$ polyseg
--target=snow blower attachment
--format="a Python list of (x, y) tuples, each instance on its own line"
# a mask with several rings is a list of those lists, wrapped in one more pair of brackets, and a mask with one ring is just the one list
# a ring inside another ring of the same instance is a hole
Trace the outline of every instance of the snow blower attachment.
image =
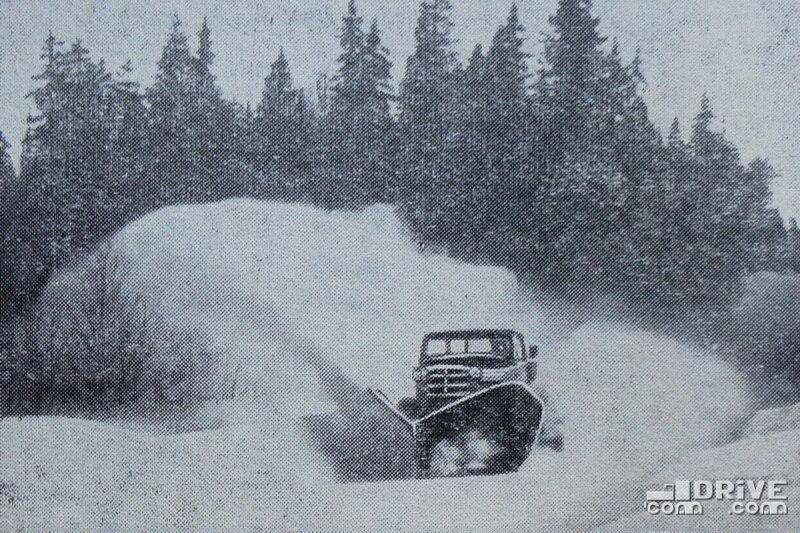
[(530, 386), (536, 375), (536, 346), (526, 350), (522, 334), (508, 330), (471, 330), (430, 333), (424, 337), (419, 365), (412, 374), (416, 385), (416, 397), (402, 400), (396, 407), (380, 390), (369, 391), (389, 413), (406, 428), (414, 447), (416, 477), (494, 474), (515, 471), (527, 458), (537, 435), (541, 419), (542, 404)]

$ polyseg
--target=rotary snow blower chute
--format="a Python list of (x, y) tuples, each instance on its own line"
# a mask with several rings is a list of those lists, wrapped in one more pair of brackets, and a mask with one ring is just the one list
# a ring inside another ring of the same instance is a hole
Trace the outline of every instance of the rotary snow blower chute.
[(542, 403), (530, 387), (536, 375), (536, 346), (526, 347), (522, 334), (509, 330), (470, 330), (429, 333), (423, 340), (419, 364), (412, 374), (417, 387), (415, 397), (402, 400), (395, 406), (381, 391), (369, 390), (393, 416), (400, 420), (413, 437), (417, 476), (422, 478), (445, 476), (498, 474), (517, 470), (528, 456), (538, 433), (542, 411)]

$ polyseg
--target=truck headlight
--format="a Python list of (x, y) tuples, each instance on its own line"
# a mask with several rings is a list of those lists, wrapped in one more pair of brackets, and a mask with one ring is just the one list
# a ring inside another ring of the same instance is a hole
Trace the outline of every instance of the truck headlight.
[(415, 381), (420, 381), (426, 378), (427, 376), (427, 369), (425, 368), (415, 368), (412, 373), (412, 379)]
[(483, 372), (481, 368), (476, 367), (472, 367), (471, 369), (470, 367), (469, 373), (470, 377), (474, 379), (481, 379), (483, 374)]

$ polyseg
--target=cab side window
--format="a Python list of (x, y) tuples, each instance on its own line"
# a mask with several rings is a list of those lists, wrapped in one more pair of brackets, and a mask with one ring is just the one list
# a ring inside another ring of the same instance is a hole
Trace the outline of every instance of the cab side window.
[(515, 360), (520, 361), (527, 360), (524, 343), (522, 341), (519, 336), (514, 336), (513, 341)]
[(509, 339), (505, 338), (496, 338), (491, 340), (492, 348), (492, 352), (497, 356), (506, 358), (509, 357), (513, 354), (513, 348), (512, 343)]

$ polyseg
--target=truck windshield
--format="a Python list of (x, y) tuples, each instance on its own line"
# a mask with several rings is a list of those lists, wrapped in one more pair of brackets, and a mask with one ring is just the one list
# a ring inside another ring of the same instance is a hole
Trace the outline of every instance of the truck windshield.
[(425, 363), (469, 364), (490, 367), (508, 365), (513, 358), (513, 344), (511, 338), (499, 337), (476, 337), (474, 338), (447, 338), (441, 339), (433, 338), (428, 340), (423, 349), (422, 358)]

